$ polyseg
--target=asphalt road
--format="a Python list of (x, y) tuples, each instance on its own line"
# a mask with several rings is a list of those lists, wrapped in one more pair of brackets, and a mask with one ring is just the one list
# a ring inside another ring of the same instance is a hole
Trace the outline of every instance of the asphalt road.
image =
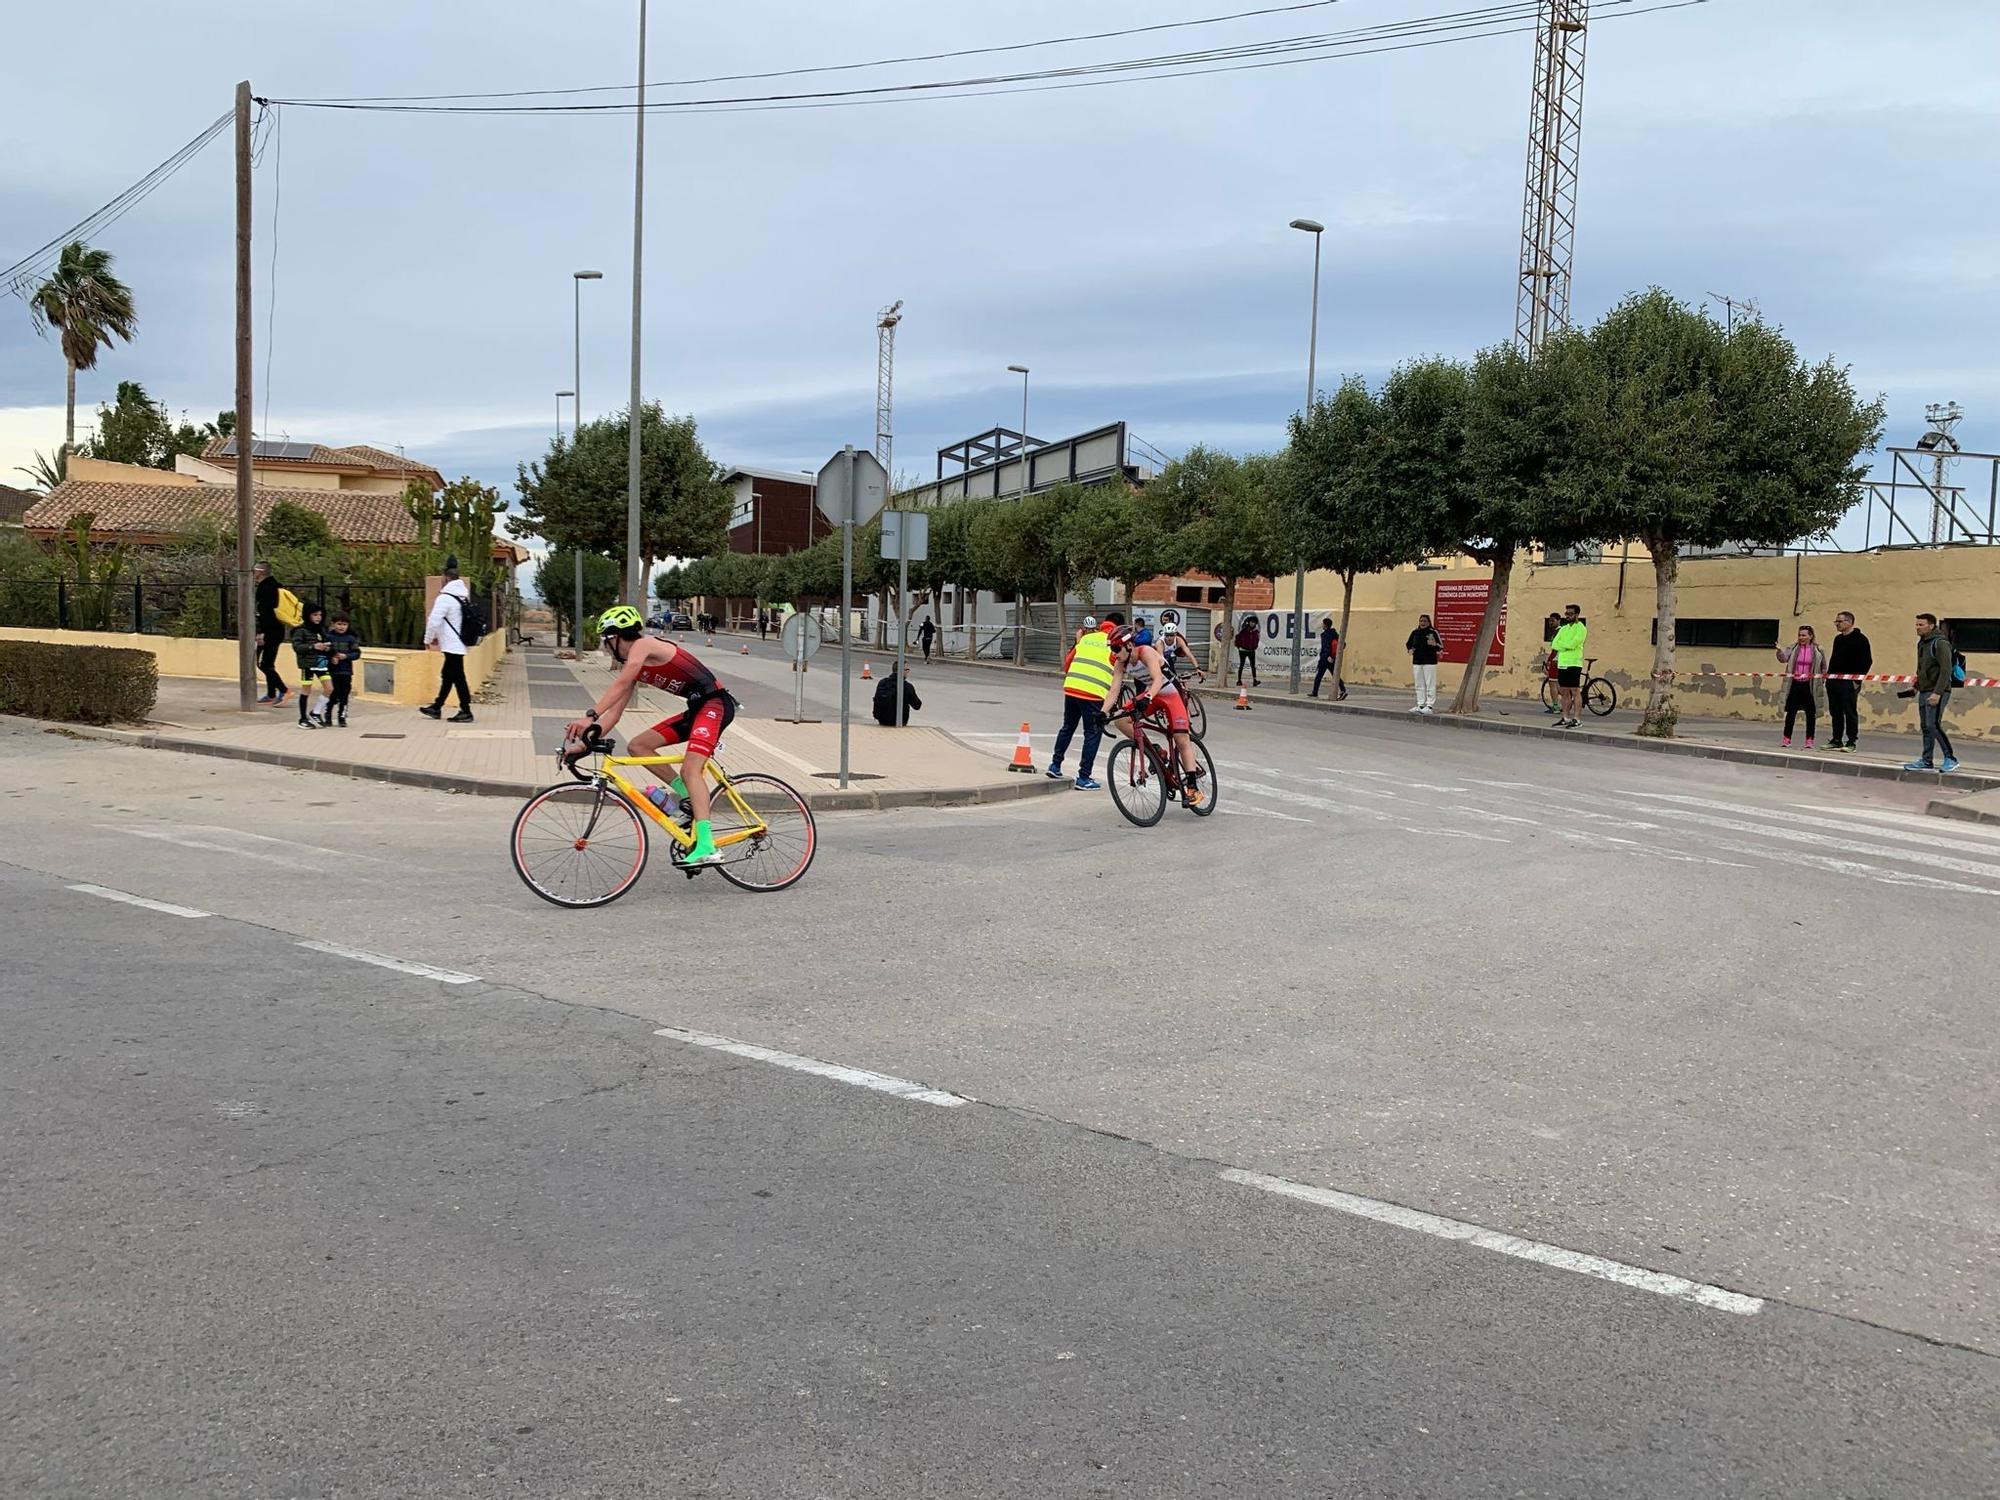
[[(352, 894), (380, 882), (358, 851), (259, 872), (303, 907), (235, 921), (217, 851), (144, 839), (178, 859), (181, 913), (134, 905), (12, 863), (35, 800), (17, 774), (43, 758), (10, 742), (9, 863), (0, 864), (0, 924), (12, 972), (0, 1009), (0, 1292), (5, 1306), (0, 1493), (20, 1497), (531, 1496), (1976, 1496), (2000, 1493), (2000, 1360), (1776, 1303), (1734, 1313), (1251, 1189), (1205, 1162), (1002, 1105), (927, 1100), (657, 1035), (651, 1022), (493, 976), (418, 977), (303, 943), (381, 944), (380, 920)], [(102, 795), (132, 795), (127, 754), (57, 747), (76, 777), (73, 863), (91, 864)], [(278, 775), (263, 853), (340, 833), (312, 815), (327, 786)], [(429, 827), (491, 810), (372, 790), (367, 805)], [(697, 885), (636, 907), (686, 956), (668, 917), (724, 914)], [(816, 904), (772, 901), (755, 920), (768, 941)], [(246, 866), (259, 842), (216, 822), (208, 839)], [(124, 885), (155, 895), (167, 872), (130, 869)], [(440, 946), (475, 947), (439, 916)], [(686, 1014), (709, 1002), (686, 986), (672, 998)], [(154, 783), (145, 826), (169, 823)], [(644, 947), (645, 926), (598, 930)], [(875, 825), (840, 824), (834, 845)]]

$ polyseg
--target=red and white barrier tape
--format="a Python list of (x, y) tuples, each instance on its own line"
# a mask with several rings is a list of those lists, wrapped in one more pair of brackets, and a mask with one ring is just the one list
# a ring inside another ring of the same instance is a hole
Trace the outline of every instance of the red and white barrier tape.
[[(1914, 675), (1896, 674), (1814, 674), (1814, 681), (1845, 681), (1879, 683), (1912, 684), (1917, 680)], [(1705, 669), (1688, 675), (1705, 677), (1758, 678), (1774, 677), (1784, 679), (1791, 677), (1788, 672), (1781, 668), (1771, 672), (1722, 672)], [(1953, 684), (1954, 688), (1977, 687), (2000, 687), (2000, 678), (1968, 677), (1964, 682)]]

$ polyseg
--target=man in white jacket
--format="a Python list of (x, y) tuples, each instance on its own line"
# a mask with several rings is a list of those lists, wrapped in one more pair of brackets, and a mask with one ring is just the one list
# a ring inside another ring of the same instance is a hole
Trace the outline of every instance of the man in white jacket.
[(472, 723), (474, 718), (470, 707), (471, 695), (464, 668), (465, 647), (460, 632), (465, 604), (470, 598), (470, 587), (460, 578), (456, 556), (446, 558), (443, 571), (446, 580), (433, 604), (427, 621), (424, 640), (426, 647), (441, 652), (443, 660), (438, 695), (431, 705), (421, 707), (419, 711), (430, 718), (439, 719), (445, 699), (451, 691), (456, 690), (459, 709), (446, 723)]

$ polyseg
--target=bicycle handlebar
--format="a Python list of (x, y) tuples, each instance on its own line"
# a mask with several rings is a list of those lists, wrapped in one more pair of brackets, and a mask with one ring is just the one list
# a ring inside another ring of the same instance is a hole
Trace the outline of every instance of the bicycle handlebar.
[(606, 733), (593, 723), (586, 731), (574, 750), (566, 746), (558, 752), (559, 760), (566, 771), (579, 781), (589, 781), (589, 777), (578, 770), (578, 762), (589, 756), (600, 753), (609, 754), (616, 749), (615, 737)]

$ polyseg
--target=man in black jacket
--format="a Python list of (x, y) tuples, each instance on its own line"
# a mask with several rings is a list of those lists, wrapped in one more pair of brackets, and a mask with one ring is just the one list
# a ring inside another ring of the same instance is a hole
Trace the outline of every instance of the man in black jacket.
[(1868, 674), (1872, 669), (1872, 648), (1866, 635), (1858, 629), (1852, 612), (1841, 611), (1835, 615), (1835, 636), (1828, 659), (1826, 693), (1831, 724), (1829, 748), (1849, 752), (1856, 750), (1859, 682), (1838, 680), (1843, 676), (1856, 677)]
[(276, 669), (278, 651), (286, 636), (286, 630), (276, 616), (280, 588), (267, 563), (259, 562), (253, 567), (254, 589), (255, 631), (258, 650), (257, 663), (265, 681), (265, 694), (257, 700), (261, 704), (275, 705), (284, 701), (289, 689)]
[(877, 722), (887, 727), (894, 727), (896, 723), (896, 708), (899, 687), (903, 707), (902, 722), (907, 725), (909, 713), (922, 709), (922, 704), (913, 686), (901, 678), (893, 667), (888, 675), (879, 681), (873, 700), (873, 712)]

